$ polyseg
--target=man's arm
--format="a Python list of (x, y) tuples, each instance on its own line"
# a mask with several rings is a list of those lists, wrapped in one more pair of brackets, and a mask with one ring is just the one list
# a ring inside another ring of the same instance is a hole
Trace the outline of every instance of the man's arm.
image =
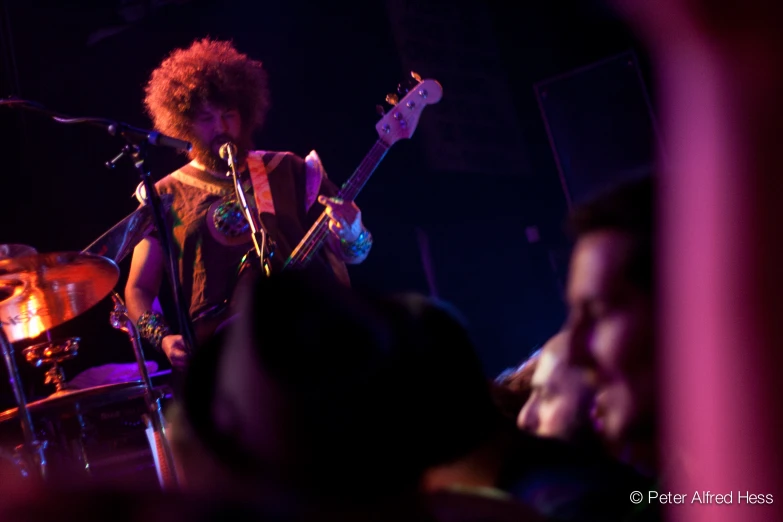
[[(366, 260), (369, 254), (370, 249), (357, 249), (354, 255), (349, 248), (345, 248), (340, 239), (335, 234), (329, 233), (327, 241), (327, 245), (334, 254), (340, 259), (347, 264), (359, 264)], [(365, 234), (370, 234), (366, 229), (362, 232)], [(359, 239), (364, 241), (366, 236)], [(371, 241), (371, 235), (369, 240)]]
[(155, 303), (162, 281), (164, 266), (164, 257), (162, 249), (158, 241), (152, 238), (145, 238), (134, 249), (129, 275), (125, 290), (126, 307), (130, 318), (136, 323), (140, 334), (158, 349), (162, 350), (169, 359), (173, 367), (184, 370), (188, 357), (185, 344), (181, 335), (171, 335), (163, 317), (156, 309)]
[(161, 285), (163, 275), (164, 259), (162, 249), (157, 240), (150, 238), (145, 238), (134, 248), (129, 275), (125, 289), (125, 299), (129, 317), (136, 323), (142, 314), (153, 309), (153, 305)]
[[(361, 220), (361, 212), (356, 204), (352, 202), (345, 205), (338, 205), (335, 209), (337, 213), (336, 218), (347, 218), (347, 222), (344, 222), (345, 228), (354, 228), (355, 235), (359, 235), (356, 242), (348, 243), (341, 241), (333, 226), (330, 226), (330, 233), (327, 238), (326, 245), (335, 255), (339, 259), (347, 264), (360, 264), (368, 257), (372, 242), (372, 236), (366, 229)], [(313, 149), (305, 159), (307, 192), (306, 208), (309, 212), (316, 203), (321, 195), (327, 198), (335, 198), (340, 190), (329, 178), (317, 153)], [(341, 210), (346, 206), (347, 214)], [(326, 208), (319, 205), (319, 210)]]

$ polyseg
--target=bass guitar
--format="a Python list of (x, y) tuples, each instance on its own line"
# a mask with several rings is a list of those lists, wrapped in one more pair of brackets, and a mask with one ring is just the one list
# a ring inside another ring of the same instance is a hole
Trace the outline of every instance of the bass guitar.
[[(413, 85), (406, 88), (399, 86), (398, 94), (403, 96), (401, 100), (397, 94), (387, 95), (386, 100), (392, 106), (392, 110), (383, 114), (381, 120), (375, 125), (379, 138), (352, 175), (342, 186), (337, 197), (347, 202), (354, 201), (392, 146), (400, 140), (411, 138), (417, 127), (422, 111), (426, 106), (439, 102), (442, 96), (442, 87), (436, 80), (428, 79), (422, 80), (418, 74), (412, 72)], [(329, 233), (328, 224), (329, 219), (324, 211), (318, 218), (285, 262), (284, 269), (302, 269), (308, 264), (324, 244)]]
[[(411, 138), (417, 127), (424, 108), (440, 101), (443, 93), (440, 83), (433, 79), (423, 79), (413, 71), (410, 79), (398, 86), (397, 93), (386, 95), (386, 101), (391, 107), (386, 112), (379, 104), (378, 109), (382, 117), (376, 125), (378, 139), (353, 173), (342, 185), (337, 196), (344, 201), (354, 201), (366, 184), (391, 147), (400, 140)], [(329, 219), (326, 213), (322, 212), (318, 218), (282, 265), (282, 270), (304, 269), (324, 245), (329, 233), (328, 225)], [(214, 331), (229, 315), (231, 307), (231, 299), (221, 305), (212, 309), (209, 313), (193, 320), (197, 339), (203, 339)], [(257, 270), (260, 264), (255, 249), (251, 249), (244, 257), (238, 268), (234, 288), (242, 278)], [(266, 276), (271, 272), (265, 271)]]

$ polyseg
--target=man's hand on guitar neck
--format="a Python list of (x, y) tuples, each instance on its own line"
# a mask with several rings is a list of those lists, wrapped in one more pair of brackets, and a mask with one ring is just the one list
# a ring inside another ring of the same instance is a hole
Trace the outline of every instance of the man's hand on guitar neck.
[(173, 368), (179, 370), (183, 370), (186, 368), (188, 360), (188, 355), (183, 337), (180, 335), (168, 335), (161, 340), (161, 348), (168, 358)]
[(353, 201), (347, 202), (339, 198), (328, 198), (324, 196), (318, 196), (318, 202), (325, 206), (325, 213), (329, 219), (328, 226), (331, 233), (328, 242), (330, 249), (342, 259), (346, 264), (358, 264), (364, 261), (368, 255), (373, 243), (372, 234), (364, 227), (361, 217), (361, 211)]
[(346, 202), (338, 198), (328, 198), (324, 196), (318, 196), (318, 202), (325, 206), (325, 212), (330, 220), (328, 224), (330, 231), (339, 239), (349, 243), (355, 242), (364, 229), (361, 217), (361, 212), (357, 205), (352, 201)]

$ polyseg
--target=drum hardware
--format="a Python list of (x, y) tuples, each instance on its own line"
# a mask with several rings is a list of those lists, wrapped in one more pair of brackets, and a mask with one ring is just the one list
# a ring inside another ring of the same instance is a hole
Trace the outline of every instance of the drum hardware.
[(5, 364), (9, 374), (9, 379), (14, 396), (18, 406), (18, 415), (20, 420), (24, 441), (23, 445), (15, 449), (20, 463), (23, 476), (44, 480), (47, 476), (47, 465), (45, 451), (47, 443), (37, 439), (31, 417), (27, 407), (27, 402), (17, 367), (15, 363), (13, 346), (9, 341), (4, 328), (0, 328), (0, 346)]
[(162, 411), (160, 395), (156, 393), (149, 375), (142, 347), (141, 338), (135, 325), (128, 315), (124, 302), (115, 291), (112, 295), (114, 306), (110, 316), (110, 321), (113, 327), (126, 333), (129, 337), (134, 350), (140, 373), (144, 390), (144, 396), (148, 411), (147, 419), (152, 432), (151, 446), (153, 450), (159, 480), (163, 488), (177, 487), (179, 482), (176, 472), (173, 455), (166, 431), (165, 421)]
[[(143, 211), (111, 230), (90, 247), (103, 249), (100, 255), (68, 252), (38, 255), (24, 250), (21, 256), (0, 261), (0, 345), (17, 405), (17, 411), (23, 432), (25, 455), (31, 469), (36, 469), (43, 479), (46, 475), (45, 444), (37, 440), (14, 357), (13, 342), (31, 340), (86, 311), (112, 292), (119, 278), (117, 263), (101, 255), (113, 247), (111, 254), (122, 258), (146, 235), (150, 220), (157, 232), (166, 261), (165, 267), (172, 290), (182, 335), (188, 350), (195, 347), (193, 328), (179, 281), (177, 258), (173, 248), (172, 231), (166, 222), (165, 203), (158, 193), (146, 164), (147, 148), (154, 146), (190, 151), (192, 144), (154, 131), (137, 128), (124, 123), (103, 118), (73, 118), (50, 110), (35, 102), (14, 98), (0, 100), (0, 105), (41, 113), (62, 124), (86, 124), (102, 128), (112, 135), (122, 137), (125, 143), (119, 154), (104, 165), (113, 170), (122, 159), (130, 160), (145, 189)], [(159, 396), (155, 395), (144, 359), (140, 337), (119, 295), (113, 293), (114, 308), (110, 318), (112, 326), (127, 333), (130, 338), (138, 364), (151, 425), (168, 472), (165, 484), (159, 468), (159, 477), (163, 486), (176, 484), (175, 468), (165, 429)], [(37, 346), (25, 354), (32, 361), (42, 359), (38, 354), (43, 354), (47, 360), (55, 359), (49, 378), (66, 401), (73, 397), (64, 386), (64, 380), (56, 359), (68, 353), (68, 345), (53, 344), (49, 338), (48, 346)], [(117, 230), (135, 232), (131, 237), (113, 235)], [(70, 345), (78, 353), (77, 341)], [(48, 349), (52, 358), (45, 354)]]
[[(116, 267), (113, 261), (88, 253), (58, 253), (0, 261), (0, 284), (12, 288), (7, 299), (0, 302), (1, 333), (7, 342), (9, 326), (14, 339), (23, 340), (25, 335), (37, 333), (39, 327), (48, 327), (44, 332), (50, 340), (27, 347), (23, 351), (26, 360), (35, 366), (54, 364), (46, 374), (58, 390), (45, 399), (28, 403), (24, 396), (13, 355), (13, 346), (9, 341), (3, 345), (18, 407), (0, 414), (0, 422), (16, 418), (21, 421), (25, 444), (16, 448), (18, 455), (24, 458), (24, 465), (20, 467), (24, 476), (29, 476), (36, 465), (42, 478), (46, 478), (46, 460), (44, 453), (50, 441), (68, 450), (70, 467), (66, 474), (72, 472), (74, 463), (89, 475), (93, 469), (86, 453), (84, 438), (87, 430), (83, 413), (115, 403), (132, 399), (144, 399), (143, 425), (151, 432), (149, 444), (159, 482), (164, 489), (179, 485), (161, 406), (162, 393), (154, 387), (148, 371), (139, 334), (121, 298), (113, 289), (119, 276), (118, 269), (113, 280), (107, 267)], [(75, 337), (61, 342), (52, 342), (48, 326), (54, 327), (83, 312), (102, 299), (111, 292), (114, 306), (110, 314), (110, 324), (130, 337), (141, 380), (78, 390), (69, 389), (58, 363), (77, 356), (80, 339)], [(47, 421), (44, 437), (37, 435), (30, 412), (44, 412), (61, 419), (55, 423)], [(43, 318), (32, 326), (20, 326), (19, 314), (10, 320), (4, 318), (19, 310), (24, 310), (28, 324), (43, 310)], [(71, 437), (65, 432), (63, 421), (66, 417), (76, 424)], [(96, 269), (89, 285), (85, 264)], [(122, 455), (103, 459), (104, 463), (128, 458)]]
[(44, 385), (53, 384), (55, 387), (55, 394), (65, 391), (68, 387), (65, 378), (64, 372), (60, 364), (75, 357), (78, 353), (80, 338), (73, 337), (60, 342), (45, 342), (26, 347), (21, 351), (27, 362), (38, 368), (44, 365), (52, 365), (45, 373)]
[[(178, 485), (172, 453), (166, 432), (160, 401), (161, 397), (156, 394), (150, 379), (139, 335), (133, 322), (129, 320), (123, 300), (117, 293), (112, 293), (114, 308), (109, 319), (113, 327), (124, 332), (129, 336), (140, 371), (148, 413), (145, 417), (145, 422), (152, 431), (151, 444), (159, 481), (163, 487), (174, 487)], [(88, 246), (83, 252), (106, 256), (118, 263), (124, 259), (142, 239), (155, 230), (153, 212), (150, 205), (143, 205), (116, 224), (99, 238)], [(166, 213), (170, 210), (173, 199), (172, 195), (165, 194), (160, 196), (160, 202)]]
[(0, 260), (0, 288), (4, 297), (0, 304), (0, 345), (17, 405), (24, 438), (23, 450), (27, 473), (43, 479), (47, 473), (47, 464), (45, 454), (46, 442), (38, 441), (27, 405), (27, 401), (15, 361), (13, 342), (34, 338), (88, 310), (109, 294), (119, 279), (119, 269), (115, 263), (103, 257), (71, 252), (60, 252), (47, 254), (37, 254)]
[[(164, 464), (162, 450), (150, 442), (147, 433), (148, 408), (146, 404), (144, 387), (140, 381), (131, 381), (76, 390), (72, 389), (26, 404), (33, 420), (38, 439), (47, 441), (47, 483), (56, 484), (61, 481), (105, 480), (113, 476), (143, 473), (145, 484), (159, 479), (158, 461)], [(18, 407), (0, 413), (0, 438), (4, 444), (0, 446), (16, 457), (16, 470), (26, 477), (26, 465), (19, 461), (23, 447), (16, 447), (17, 453), (11, 452), (21, 438)], [(150, 376), (158, 394), (167, 396), (166, 371)]]
[[(126, 333), (133, 348), (140, 374), (148, 413), (145, 417), (145, 422), (152, 433), (151, 445), (155, 459), (156, 469), (162, 487), (176, 487), (179, 483), (176, 473), (173, 456), (168, 439), (160, 401), (161, 397), (156, 393), (149, 376), (140, 336), (133, 321), (128, 317), (124, 302), (117, 292), (112, 292), (114, 307), (110, 315), (110, 322), (113, 327)], [(86, 248), (83, 252), (108, 256), (117, 263), (121, 262), (143, 238), (150, 234), (155, 228), (155, 213), (151, 206), (145, 204), (119, 222)], [(159, 196), (160, 205), (168, 212), (171, 207), (173, 197), (169, 195)]]

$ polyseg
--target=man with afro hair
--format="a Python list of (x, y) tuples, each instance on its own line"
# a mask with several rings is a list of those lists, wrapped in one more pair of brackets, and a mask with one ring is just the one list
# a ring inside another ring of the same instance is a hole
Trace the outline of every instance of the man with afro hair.
[[(223, 319), (237, 281), (237, 271), (244, 256), (253, 249), (250, 229), (237, 200), (228, 165), (219, 155), (220, 146), (230, 141), (236, 145), (241, 182), (250, 208), (260, 216), (260, 220), (274, 246), (273, 257), (279, 263), (287, 258), (324, 210), (330, 220), (326, 245), (307, 268), (349, 284), (346, 264), (359, 264), (366, 258), (372, 245), (372, 236), (363, 225), (360, 210), (354, 203), (337, 199), (338, 188), (328, 179), (315, 150), (304, 159), (290, 152), (254, 150), (252, 133), (262, 126), (270, 106), (267, 74), (261, 63), (237, 51), (231, 42), (206, 38), (193, 42), (188, 48), (174, 50), (152, 73), (146, 88), (145, 107), (158, 131), (191, 142), (190, 162), (157, 182), (157, 191), (173, 198), (169, 216), (183, 297), (196, 331), (197, 342)], [(167, 356), (174, 368), (185, 369), (189, 352), (182, 337), (173, 333), (156, 301), (164, 272), (165, 256), (154, 233), (138, 244), (134, 251), (125, 293), (128, 311), (144, 338)], [(143, 201), (144, 195), (141, 186), (136, 195)]]

